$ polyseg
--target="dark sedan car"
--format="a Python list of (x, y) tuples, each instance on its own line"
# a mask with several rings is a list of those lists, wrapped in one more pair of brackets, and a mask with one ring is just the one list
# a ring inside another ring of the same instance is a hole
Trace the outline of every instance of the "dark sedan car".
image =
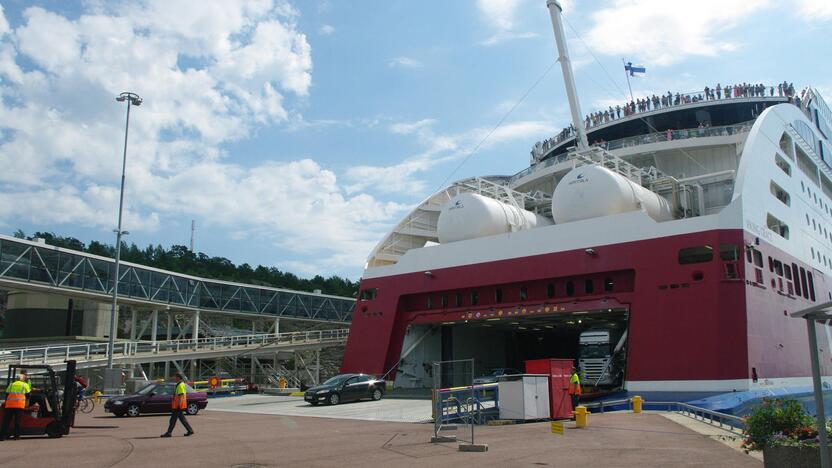
[[(144, 387), (134, 394), (111, 398), (105, 403), (104, 410), (118, 417), (127, 416), (133, 417), (147, 413), (170, 413), (174, 390), (176, 383), (151, 383)], [(197, 392), (187, 385), (187, 414), (194, 415), (207, 406), (207, 394), (203, 392)]]
[(335, 405), (342, 402), (354, 401), (368, 398), (378, 402), (384, 395), (385, 387), (385, 381), (365, 374), (343, 374), (332, 377), (319, 386), (308, 388), (304, 395), (304, 400), (312, 405), (323, 403)]

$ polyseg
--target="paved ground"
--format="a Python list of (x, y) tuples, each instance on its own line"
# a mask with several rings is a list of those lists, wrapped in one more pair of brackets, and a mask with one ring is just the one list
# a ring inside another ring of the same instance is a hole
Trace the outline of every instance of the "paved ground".
[(551, 434), (547, 423), (477, 428), (477, 441), (489, 444), (488, 453), (459, 453), (456, 444), (429, 444), (432, 425), (424, 424), (250, 414), (216, 411), (207, 411), (190, 419), (197, 433), (194, 437), (182, 438), (183, 429), (178, 428), (173, 439), (159, 439), (167, 423), (167, 416), (144, 416), (132, 419), (111, 417), (104, 414), (80, 415), (73, 433), (62, 439), (32, 439), (0, 442), (0, 466), (19, 467), (81, 466), (85, 468), (166, 466), (189, 467), (240, 467), (244, 466), (313, 467), (372, 465), (390, 467), (431, 466), (435, 467), (494, 466), (691, 467), (762, 467), (760, 461), (731, 448), (706, 435), (698, 434), (658, 414), (614, 414), (592, 415), (588, 430), (568, 429), (563, 436)]
[(300, 416), (377, 421), (406, 422), (423, 422), (431, 420), (431, 401), (426, 399), (383, 399), (379, 401), (364, 401), (347, 403), (334, 406), (322, 405), (313, 407), (298, 397), (258, 395), (245, 395), (247, 396), (212, 399), (209, 405), (212, 411), (217, 410), (246, 413), (292, 416)]

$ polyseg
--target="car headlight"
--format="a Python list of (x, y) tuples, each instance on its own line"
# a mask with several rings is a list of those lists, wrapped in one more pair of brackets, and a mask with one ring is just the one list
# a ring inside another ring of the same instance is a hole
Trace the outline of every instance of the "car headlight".
[(125, 403), (122, 401), (114, 401), (113, 404), (116, 405), (122, 405)]
[(328, 393), (331, 391), (329, 390), (320, 390), (315, 393), (317, 394), (323, 394)]

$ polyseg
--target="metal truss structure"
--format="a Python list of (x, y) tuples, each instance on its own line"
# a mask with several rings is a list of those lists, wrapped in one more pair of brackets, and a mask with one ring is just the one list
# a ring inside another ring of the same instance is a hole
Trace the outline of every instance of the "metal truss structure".
[[(118, 294), (121, 303), (155, 309), (215, 312), (228, 314), (347, 323), (351, 321), (355, 300), (351, 298), (236, 283), (197, 277), (130, 263), (121, 262)], [(90, 254), (11, 237), (0, 235), (0, 289), (48, 292), (67, 296), (106, 300), (112, 295), (115, 260)]]

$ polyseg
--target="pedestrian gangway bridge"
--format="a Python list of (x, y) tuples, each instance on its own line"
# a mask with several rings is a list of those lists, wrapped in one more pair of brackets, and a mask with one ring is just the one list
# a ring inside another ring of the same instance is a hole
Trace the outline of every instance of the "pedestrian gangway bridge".
[[(318, 350), (322, 348), (346, 344), (349, 329), (335, 329), (296, 332), (255, 334), (236, 336), (219, 336), (194, 339), (183, 339), (152, 342), (146, 341), (117, 341), (113, 347), (114, 363), (120, 365), (152, 363), (162, 361), (174, 362), (201, 359), (212, 359), (234, 355), (273, 353), (284, 351), (296, 352), (311, 349)], [(0, 349), (0, 378), (5, 378), (10, 364), (48, 364), (57, 370), (64, 370), (65, 361), (71, 359), (76, 360), (78, 369), (86, 369), (106, 366), (109, 343), (73, 343), (41, 346)]]
[[(119, 304), (152, 310), (163, 309), (172, 312), (184, 311), (228, 314), (246, 317), (295, 319), (321, 322), (350, 323), (355, 300), (351, 298), (230, 282), (192, 276), (121, 261), (119, 272)], [(115, 266), (113, 259), (18, 238), (0, 235), (0, 289), (48, 293), (107, 302), (112, 295)]]

